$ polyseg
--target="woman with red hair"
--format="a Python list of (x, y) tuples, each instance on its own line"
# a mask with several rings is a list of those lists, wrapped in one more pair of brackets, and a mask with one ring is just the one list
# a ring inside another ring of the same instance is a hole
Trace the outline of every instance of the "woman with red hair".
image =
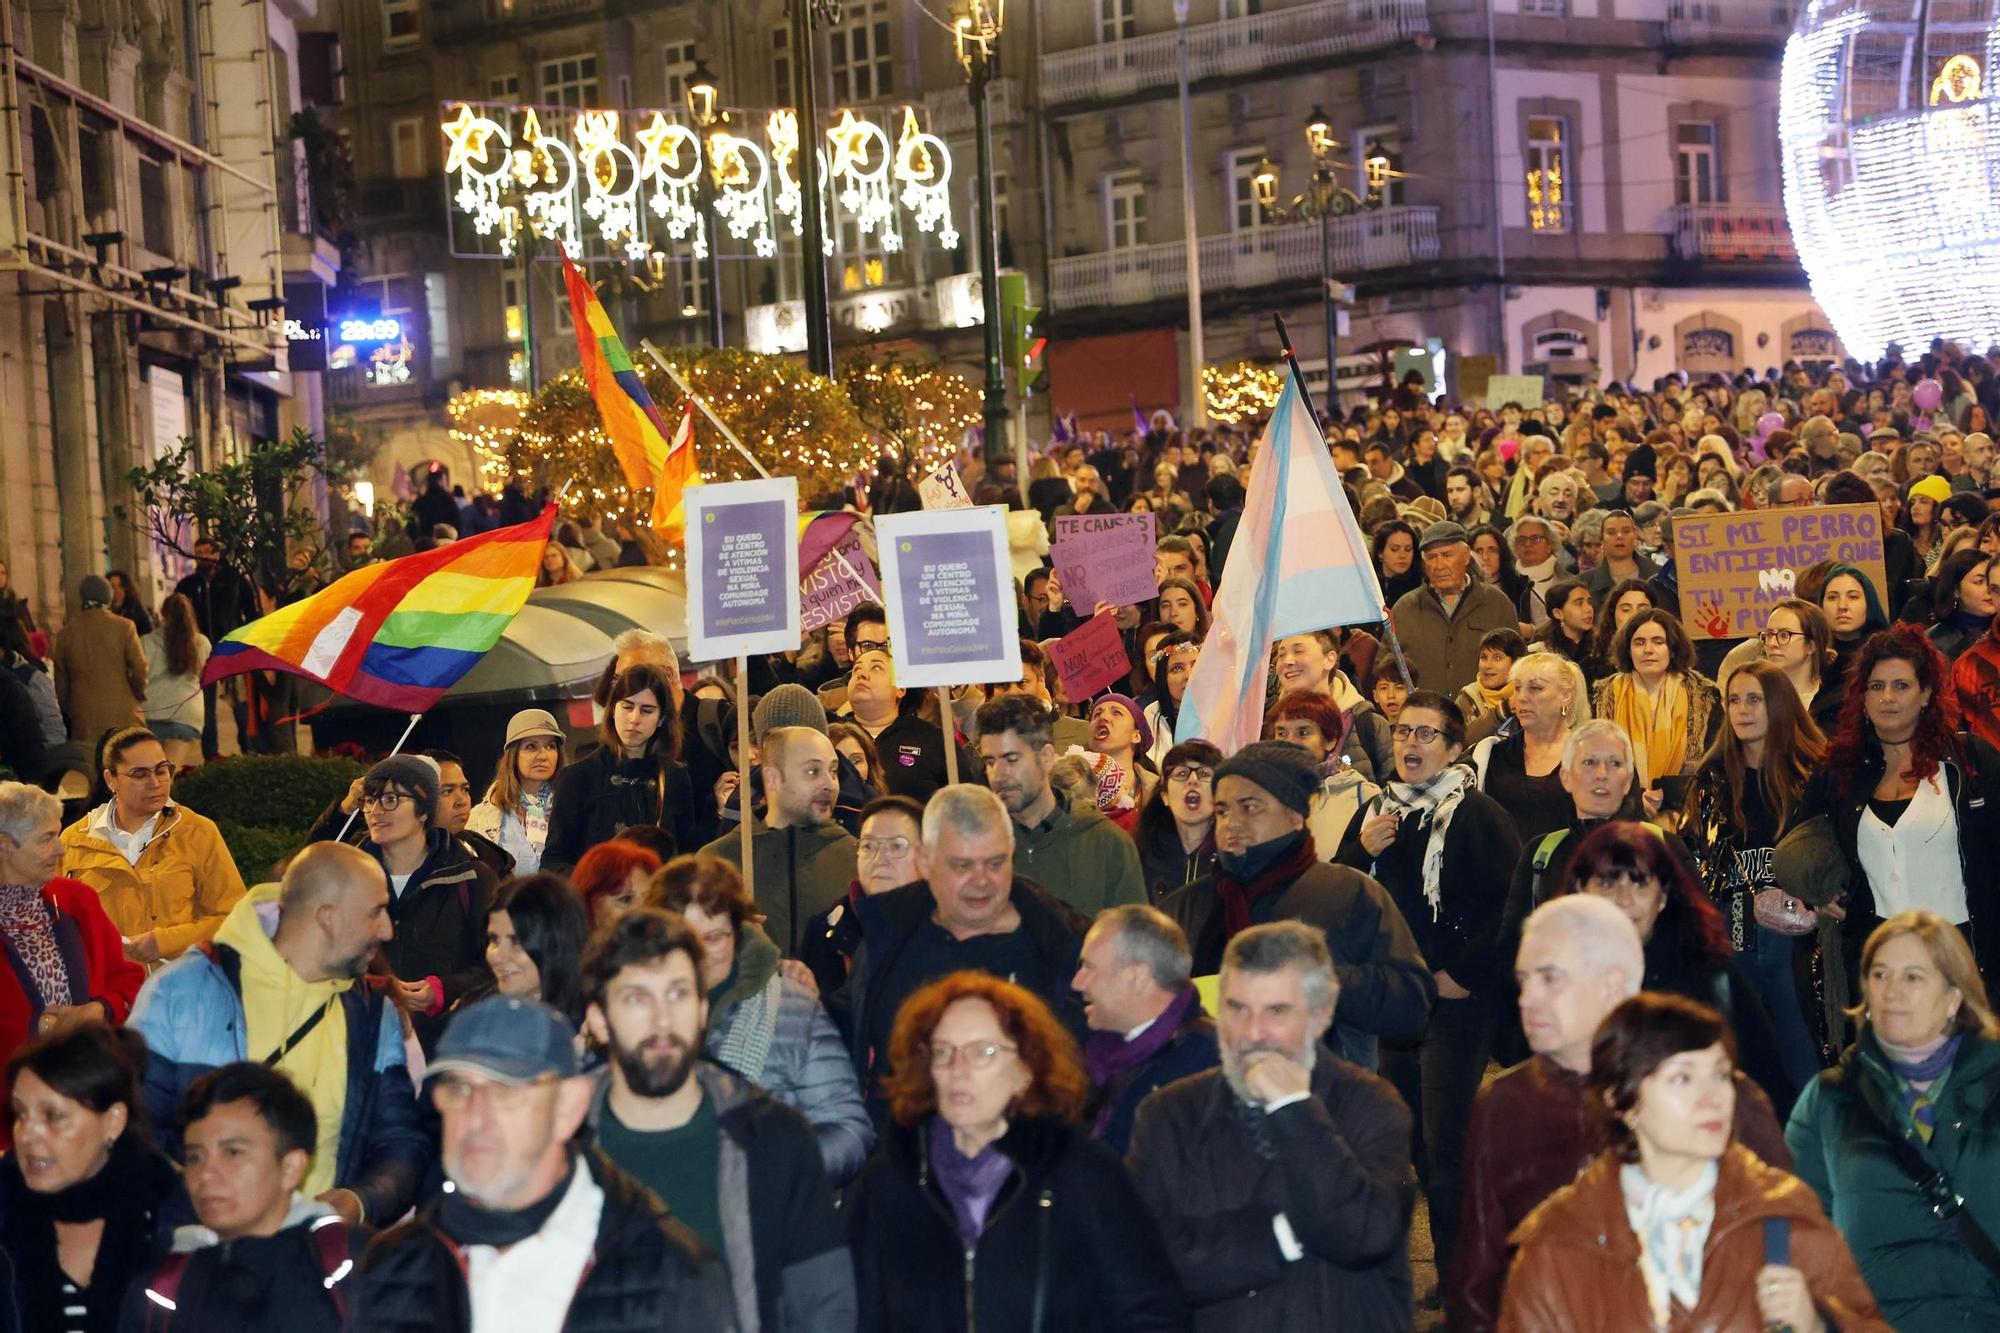
[(1343, 743), (1352, 737), (1348, 716), (1323, 692), (1299, 689), (1284, 693), (1266, 714), (1262, 739), (1290, 742), (1305, 749), (1319, 767), (1323, 781), (1313, 797), (1307, 824), (1320, 860), (1333, 861), (1361, 810), (1381, 792), (1376, 782), (1350, 762), (1350, 753), (1342, 750)]
[(1184, 1329), (1189, 1316), (1172, 1261), (1122, 1162), (1079, 1123), (1089, 1085), (1075, 1043), (1039, 998), (1026, 989), (981, 972), (957, 972), (920, 989), (903, 1004), (890, 1037), (886, 1088), (892, 1121), (877, 1151), (848, 1193), (844, 1209), (859, 1291), (860, 1327), (868, 1329), (1022, 1329), (1044, 1325), (1103, 1330)]
[(1961, 729), (1950, 669), (1928, 637), (1914, 626), (1896, 624), (1869, 637), (1854, 655), (1838, 724), (1801, 810), (1802, 818), (1826, 813), (1847, 864), (1847, 891), (1841, 930), (1846, 976), (1858, 983), (1861, 945), (1880, 922), (1908, 910), (1931, 911), (1966, 934), (1984, 973), (2000, 962), (2000, 841), (2000, 751)]
[(578, 860), (570, 877), (571, 884), (584, 899), (592, 931), (616, 919), (640, 903), (654, 874), (662, 867), (661, 857), (648, 848), (622, 838), (615, 838), (592, 847)]

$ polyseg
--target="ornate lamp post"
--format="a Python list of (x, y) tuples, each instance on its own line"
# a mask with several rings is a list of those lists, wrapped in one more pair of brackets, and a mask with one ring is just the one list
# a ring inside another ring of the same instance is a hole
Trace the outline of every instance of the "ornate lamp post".
[(1263, 212), (1275, 221), (1316, 220), (1320, 228), (1322, 301), (1328, 377), (1326, 404), (1330, 410), (1338, 407), (1337, 356), (1337, 307), (1331, 245), (1331, 220), (1349, 216), (1365, 208), (1379, 205), (1383, 193), (1375, 183), (1378, 155), (1383, 182), (1388, 178), (1388, 158), (1379, 144), (1372, 145), (1368, 163), (1371, 197), (1366, 201), (1338, 183), (1336, 155), (1342, 146), (1332, 133), (1329, 119), (1321, 108), (1315, 105), (1304, 129), (1314, 167), (1306, 190), (1283, 205), (1278, 202), (1278, 172), (1268, 158), (1261, 162), (1252, 183), (1256, 199)]
[[(711, 343), (718, 349), (724, 345), (724, 318), (722, 306), (720, 255), (720, 228), (717, 224), (713, 172), (705, 168), (699, 174), (699, 204), (702, 229), (707, 239), (707, 257), (704, 276)], [(698, 58), (686, 84), (684, 96), (688, 111), (703, 142), (705, 161), (712, 163), (715, 156), (709, 145), (709, 133), (727, 118), (720, 108), (720, 94), (715, 78), (702, 59)]]
[(998, 237), (988, 92), (995, 70), (997, 41), (1004, 25), (1005, 0), (969, 0), (955, 17), (954, 30), (957, 57), (966, 73), (974, 113), (977, 148), (976, 177), (979, 202), (979, 256), (984, 324), (984, 392), (982, 413), (987, 459), (1012, 457), (1008, 444), (1009, 419), (1005, 392), (998, 265)]
[(790, 46), (793, 59), (793, 104), (796, 109), (799, 151), (797, 160), (801, 202), (803, 289), (808, 370), (830, 377), (833, 372), (833, 351), (824, 244), (826, 223), (822, 202), (821, 133), (818, 118), (814, 24), (836, 24), (841, 18), (840, 0), (790, 0)]

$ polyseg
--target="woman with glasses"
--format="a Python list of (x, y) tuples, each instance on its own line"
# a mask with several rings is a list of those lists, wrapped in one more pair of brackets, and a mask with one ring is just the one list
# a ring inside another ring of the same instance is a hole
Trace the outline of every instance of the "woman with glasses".
[(160, 740), (149, 730), (133, 726), (111, 734), (103, 748), (102, 774), (111, 798), (63, 831), (63, 873), (90, 886), (124, 939), (126, 956), (150, 968), (210, 939), (245, 891), (243, 879), (214, 821), (171, 801), (176, 770)]
[(1380, 1071), (1396, 1086), (1420, 1127), (1419, 1175), (1428, 1198), (1439, 1272), (1447, 1271), (1458, 1225), (1464, 1140), (1470, 1107), (1487, 1063), (1503, 968), (1512, 969), (1495, 948), (1521, 840), (1500, 804), (1475, 789), (1473, 771), (1456, 763), (1465, 739), (1465, 719), (1456, 704), (1435, 691), (1413, 691), (1391, 729), (1396, 771), (1339, 848), (1338, 861), (1374, 877), (1394, 900), (1435, 980), (1439, 999), (1423, 1037), (1412, 1047), (1383, 1046)]
[(1164, 779), (1139, 814), (1135, 836), (1150, 902), (1157, 904), (1163, 897), (1210, 873), (1215, 861), (1213, 778), (1222, 757), (1220, 750), (1207, 741), (1193, 740), (1174, 745), (1165, 752), (1161, 764)]
[(466, 828), (496, 843), (513, 857), (516, 874), (528, 875), (537, 872), (547, 839), (553, 807), (554, 784), (564, 762), (564, 734), (552, 714), (542, 709), (527, 709), (515, 714), (508, 723), (505, 746), (492, 783), (484, 799), (472, 809)]
[(1569, 861), (1561, 893), (1586, 893), (1609, 900), (1627, 916), (1642, 938), (1646, 970), (1643, 989), (1682, 996), (1718, 1010), (1733, 1034), (1740, 1069), (1767, 1093), (1782, 1120), (1798, 1091), (1786, 1075), (1769, 1019), (1752, 982), (1736, 963), (1722, 916), (1657, 828), (1633, 821), (1611, 820), (1587, 836)]
[[(1793, 596), (1777, 603), (1767, 612), (1765, 625), (1753, 641), (1744, 661), (1755, 660), (1757, 653), (1781, 670), (1820, 731), (1827, 734), (1837, 720), (1841, 700), (1839, 691), (1827, 689), (1823, 674), (1835, 660), (1832, 631), (1823, 611), (1812, 601)], [(1726, 679), (1739, 665), (1733, 651), (1720, 668)]]
[(570, 765), (557, 777), (553, 811), (541, 868), (565, 874), (587, 850), (633, 825), (656, 824), (672, 833), (677, 849), (702, 845), (700, 815), (688, 771), (679, 758), (681, 732), (669, 683), (660, 668), (642, 662), (616, 675), (606, 693), (606, 711), (599, 729), (601, 748)]
[(1594, 715), (1617, 723), (1632, 739), (1643, 802), (1649, 817), (1659, 817), (1666, 800), (1664, 780), (1689, 774), (1712, 743), (1722, 721), (1716, 684), (1695, 669), (1694, 647), (1676, 616), (1658, 608), (1632, 616), (1614, 640), (1612, 664), (1616, 673), (1598, 682), (1594, 691)]
[(856, 1275), (861, 1329), (1024, 1330), (1040, 1327), (1121, 1331), (1183, 1329), (1190, 1319), (1173, 1261), (1121, 1161), (1079, 1123), (1089, 1087), (1075, 1043), (1039, 998), (1025, 989), (982, 972), (955, 972), (917, 991), (901, 1006), (888, 1045), (890, 1123), (875, 1154), (846, 1196), (843, 1211)]
[(859, 914), (861, 900), (922, 879), (918, 863), (923, 805), (907, 796), (883, 795), (870, 800), (860, 812), (856, 857), (857, 876), (840, 902), (809, 919), (801, 935), (800, 960), (811, 970), (822, 996), (833, 996), (846, 985), (852, 959), (863, 938)]

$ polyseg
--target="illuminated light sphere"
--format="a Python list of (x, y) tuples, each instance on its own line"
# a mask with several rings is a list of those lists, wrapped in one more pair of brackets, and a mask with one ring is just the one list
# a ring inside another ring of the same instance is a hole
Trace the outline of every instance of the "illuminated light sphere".
[(2000, 0), (1981, 0), (1919, 19), (1924, 7), (1879, 0), (1807, 0), (1783, 57), (1779, 109), (1786, 209), (1796, 248), (1816, 299), (1852, 356), (1878, 360), (1892, 343), (1914, 357), (1939, 338), (1980, 350), (2000, 341), (2000, 111), (1993, 98), (1995, 74), (2000, 70)]

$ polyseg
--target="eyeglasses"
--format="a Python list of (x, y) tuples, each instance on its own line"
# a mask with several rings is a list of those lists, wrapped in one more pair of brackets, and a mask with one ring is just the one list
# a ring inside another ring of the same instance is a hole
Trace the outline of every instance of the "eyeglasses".
[(1187, 767), (1177, 766), (1166, 774), (1169, 784), (1187, 784), (1193, 782), (1208, 786), (1213, 784), (1214, 769), (1206, 767)]
[(1799, 631), (1780, 629), (1765, 629), (1759, 633), (1758, 637), (1765, 646), (1773, 648), (1785, 648), (1794, 638), (1799, 636)]
[(852, 649), (853, 656), (858, 656), (869, 652), (884, 652), (888, 650), (887, 640), (862, 639), (855, 642)]
[(861, 838), (857, 846), (859, 855), (873, 858), (882, 856), (899, 857), (907, 855), (913, 848), (914, 844), (911, 839), (904, 837), (892, 838)]
[(361, 804), (364, 810), (379, 809), (385, 812), (392, 812), (398, 809), (406, 798), (404, 793), (397, 791), (386, 791), (375, 795), (364, 794)]
[(946, 1070), (962, 1055), (968, 1067), (975, 1070), (984, 1070), (992, 1067), (1003, 1053), (1015, 1052), (1018, 1047), (988, 1042), (954, 1046), (943, 1043), (930, 1043), (927, 1048), (927, 1057), (932, 1070)]
[(524, 1084), (512, 1084), (496, 1082), (476, 1082), (450, 1077), (439, 1078), (432, 1086), (432, 1094), (435, 1104), (442, 1110), (460, 1111), (470, 1107), (482, 1094), (493, 1108), (504, 1112), (518, 1109), (530, 1101), (535, 1091), (556, 1082), (554, 1075), (544, 1075)]
[(177, 772), (177, 765), (170, 761), (166, 761), (152, 767), (136, 767), (119, 771), (121, 776), (135, 783), (141, 783), (151, 779), (163, 781), (171, 780)]
[(1404, 724), (1398, 723), (1390, 727), (1391, 738), (1396, 742), (1414, 738), (1418, 743), (1427, 745), (1446, 736), (1444, 731), (1428, 726)]

